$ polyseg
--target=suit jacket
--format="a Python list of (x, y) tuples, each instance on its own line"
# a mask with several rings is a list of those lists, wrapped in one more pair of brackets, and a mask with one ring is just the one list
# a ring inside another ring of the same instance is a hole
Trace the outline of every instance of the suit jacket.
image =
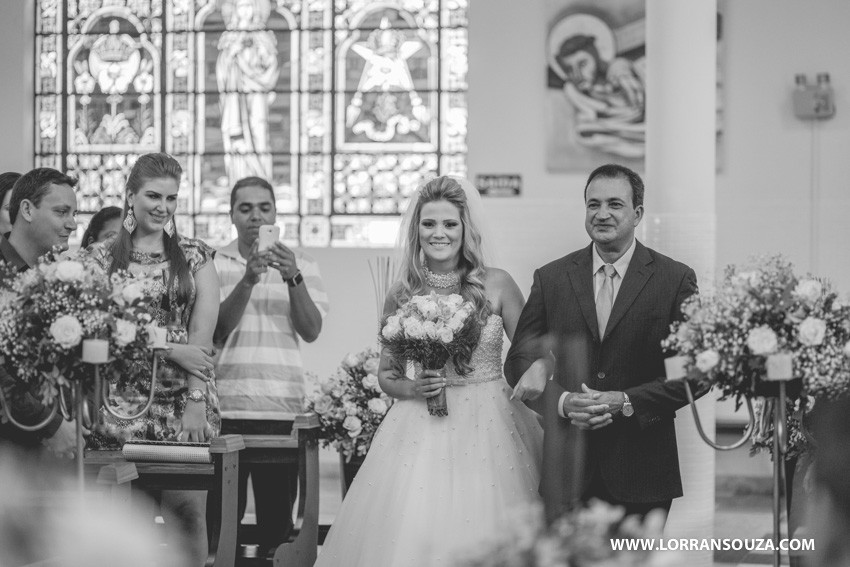
[[(688, 402), (681, 382), (665, 383), (664, 355), (659, 342), (668, 335), (671, 322), (680, 319), (682, 300), (698, 291), (694, 270), (638, 243), (618, 292), (603, 337), (599, 336), (595, 305), (591, 245), (536, 270), (528, 301), (521, 315), (505, 365), (506, 378), (514, 386), (533, 360), (553, 353), (556, 369), (543, 394), (544, 446), (541, 491), (550, 519), (558, 516), (580, 500), (593, 474), (599, 474), (613, 497), (623, 502), (638, 503), (668, 500), (682, 495), (674, 422), (675, 411)], [(628, 394), (635, 411), (631, 417), (615, 416), (613, 423), (599, 430), (583, 432), (558, 415), (558, 402), (563, 391), (580, 392), (583, 383), (599, 391), (622, 391)]]

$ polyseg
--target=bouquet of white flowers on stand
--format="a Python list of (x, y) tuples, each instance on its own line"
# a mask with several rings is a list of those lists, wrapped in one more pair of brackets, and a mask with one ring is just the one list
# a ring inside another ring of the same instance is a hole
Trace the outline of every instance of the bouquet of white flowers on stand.
[[(481, 327), (474, 315), (475, 309), (473, 303), (465, 300), (459, 294), (439, 295), (433, 292), (431, 294), (414, 296), (394, 313), (382, 321), (380, 339), (382, 345), (396, 358), (420, 363), (423, 369), (445, 371), (446, 364), (451, 358), (459, 375), (467, 374), (471, 369), (460, 360), (461, 356), (472, 352), (479, 340)], [(444, 387), (438, 395), (427, 399), (430, 416), (448, 416), (448, 411)]]

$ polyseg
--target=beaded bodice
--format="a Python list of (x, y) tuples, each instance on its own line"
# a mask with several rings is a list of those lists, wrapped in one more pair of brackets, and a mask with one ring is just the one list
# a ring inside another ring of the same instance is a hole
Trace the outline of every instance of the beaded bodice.
[(487, 382), (502, 379), (502, 354), (504, 330), (501, 315), (491, 314), (481, 332), (479, 342), (472, 354), (470, 366), (474, 369), (465, 376), (458, 375), (452, 363), (446, 365), (446, 376), (449, 384), (460, 385)]

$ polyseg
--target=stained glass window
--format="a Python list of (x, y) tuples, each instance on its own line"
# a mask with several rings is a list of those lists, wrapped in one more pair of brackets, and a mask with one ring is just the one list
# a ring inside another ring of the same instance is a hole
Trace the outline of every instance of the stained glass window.
[(436, 174), (466, 174), (467, 70), (467, 0), (36, 0), (35, 164), (69, 171), (80, 179), (78, 194), (82, 225), (102, 206), (122, 204), (125, 178), (139, 154), (163, 150), (175, 156), (185, 168), (177, 215), (179, 231), (220, 246), (234, 235), (229, 218), (229, 190), (237, 179), (253, 174), (270, 180), (276, 191), (278, 216), (284, 240), (293, 245), (354, 247), (393, 245), (400, 215), (417, 185)]

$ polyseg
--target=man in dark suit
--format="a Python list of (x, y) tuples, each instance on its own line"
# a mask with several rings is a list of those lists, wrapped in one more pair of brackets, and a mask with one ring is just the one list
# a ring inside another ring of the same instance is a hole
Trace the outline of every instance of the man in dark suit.
[(645, 514), (654, 507), (669, 510), (672, 499), (682, 495), (674, 422), (675, 411), (687, 403), (682, 382), (664, 382), (664, 356), (659, 342), (668, 335), (670, 324), (681, 317), (681, 302), (698, 291), (694, 270), (640, 244), (633, 234), (643, 216), (643, 182), (636, 173), (620, 165), (607, 164), (591, 172), (585, 189), (586, 229), (593, 243), (537, 270), (505, 364), (505, 373), (519, 398), (532, 399), (541, 394), (545, 431), (541, 491), (550, 520), (592, 497), (625, 506), (628, 514)]

